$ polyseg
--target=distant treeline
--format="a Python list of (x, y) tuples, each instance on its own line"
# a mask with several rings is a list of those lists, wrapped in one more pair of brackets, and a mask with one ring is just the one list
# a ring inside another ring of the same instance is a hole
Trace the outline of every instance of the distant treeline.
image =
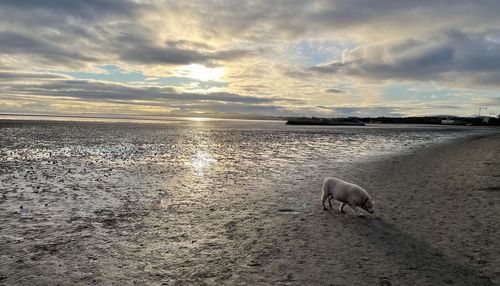
[(363, 125), (366, 123), (411, 124), (422, 124), (455, 125), (491, 126), (500, 126), (500, 118), (490, 117), (461, 117), (439, 116), (422, 116), (420, 117), (363, 117), (365, 118), (357, 117), (331, 118), (305, 117), (301, 117), (287, 118), (287, 124), (296, 125)]
[(296, 118), (289, 118), (286, 124), (291, 125), (344, 125), (357, 126), (361, 126), (365, 125), (365, 123), (356, 118), (327, 118), (307, 117), (300, 117)]

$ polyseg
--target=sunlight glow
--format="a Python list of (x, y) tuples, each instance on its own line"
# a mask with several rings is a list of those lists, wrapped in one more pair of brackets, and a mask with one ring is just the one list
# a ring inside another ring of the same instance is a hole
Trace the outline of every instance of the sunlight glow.
[(216, 162), (218, 160), (213, 159), (209, 152), (202, 150), (198, 150), (196, 154), (192, 159), (191, 161), (191, 165), (193, 170), (197, 176), (203, 176), (204, 174), (204, 169), (210, 165)]
[(210, 118), (202, 117), (189, 117), (188, 119), (191, 121), (201, 122), (206, 121), (210, 120), (208, 119)]
[(222, 79), (224, 76), (224, 68), (220, 67), (214, 68), (210, 68), (203, 65), (197, 64), (189, 64), (191, 65), (182, 66), (176, 69), (175, 72), (176, 76), (188, 77), (202, 81), (216, 81)]

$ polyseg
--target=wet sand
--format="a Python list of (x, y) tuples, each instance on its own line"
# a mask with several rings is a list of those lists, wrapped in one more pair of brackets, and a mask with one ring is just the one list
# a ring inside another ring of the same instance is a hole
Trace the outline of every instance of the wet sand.
[[(26, 210), (6, 211), (1, 214), (0, 285), (68, 285), (72, 284), (129, 285), (500, 285), (500, 170), (500, 135), (462, 139), (373, 162), (351, 165), (336, 174), (321, 173), (304, 179), (302, 183), (293, 187), (259, 190), (259, 182), (251, 186), (226, 186), (223, 193), (217, 187), (225, 182), (205, 182), (202, 177), (195, 182), (182, 182), (182, 176), (174, 177), (161, 192), (155, 184), (141, 186), (152, 191), (140, 193), (149, 200), (124, 194), (118, 208), (96, 207), (91, 215), (75, 212), (54, 230), (49, 223), (34, 216), (22, 215)], [(368, 190), (376, 202), (376, 215), (358, 219), (349, 209), (345, 216), (336, 210), (323, 211), (320, 202), (321, 181), (327, 174), (360, 184)], [(200, 187), (192, 192), (176, 192), (175, 184), (192, 184)], [(14, 195), (10, 192), (0, 199), (5, 207)], [(105, 169), (108, 176), (120, 170)], [(106, 186), (102, 186), (102, 195), (107, 193)], [(55, 231), (60, 233), (55, 237), (48, 235)], [(8, 176), (2, 184), (9, 185)]]
[(500, 213), (500, 135), (477, 137), (425, 149), (419, 149), (413, 153), (359, 166), (343, 175), (346, 179), (356, 182), (369, 189), (376, 202), (377, 215), (358, 219), (352, 212), (348, 215), (342, 215), (336, 210), (324, 212), (318, 211), (293, 216), (293, 221), (284, 218), (273, 227), (279, 234), (274, 243), (281, 246), (275, 250), (280, 253), (286, 248), (286, 258), (280, 262), (272, 258), (272, 268), (265, 268), (269, 278), (276, 277), (275, 273), (288, 273), (282, 280), (284, 284), (347, 285), (500, 285), (500, 225), (498, 221)]

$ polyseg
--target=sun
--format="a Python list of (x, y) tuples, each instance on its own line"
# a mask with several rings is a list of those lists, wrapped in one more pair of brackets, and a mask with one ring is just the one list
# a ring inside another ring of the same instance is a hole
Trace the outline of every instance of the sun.
[(224, 77), (224, 68), (221, 67), (211, 68), (198, 64), (192, 64), (188, 65), (182, 66), (174, 70), (177, 76), (187, 77), (202, 81), (218, 81)]

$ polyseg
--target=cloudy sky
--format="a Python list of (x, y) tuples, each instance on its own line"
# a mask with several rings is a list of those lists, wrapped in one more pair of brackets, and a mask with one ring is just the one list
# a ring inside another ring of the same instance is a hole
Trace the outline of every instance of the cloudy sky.
[(482, 114), (498, 115), (500, 109), (500, 0), (443, 0), (439, 1), (363, 0), (304, 1), (300, 0), (255, 1), (203, 0), (198, 1), (126, 0), (1, 0), (0, 5), (0, 113), (92, 115), (193, 116), (232, 116), (240, 114), (255, 114), (279, 116), (342, 116), (475, 115), (480, 107), (488, 107)]

